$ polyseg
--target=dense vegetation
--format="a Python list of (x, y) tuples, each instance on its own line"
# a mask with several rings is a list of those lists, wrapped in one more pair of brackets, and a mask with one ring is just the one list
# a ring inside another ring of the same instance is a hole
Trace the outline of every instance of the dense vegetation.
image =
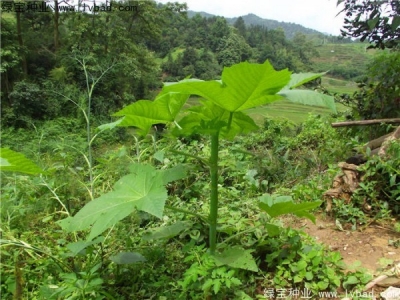
[[(317, 207), (323, 207), (322, 195), (338, 171), (336, 164), (350, 156), (354, 147), (365, 142), (369, 135), (357, 130), (333, 129), (329, 123), (345, 118), (399, 116), (399, 52), (383, 53), (368, 65), (363, 62), (356, 71), (345, 65), (334, 74), (345, 79), (368, 75), (357, 94), (335, 95), (350, 110), (333, 113), (319, 107), (313, 109), (318, 115), (304, 113), (304, 105), (273, 102), (284, 97), (291, 100), (305, 100), (297, 95), (306, 94), (307, 103), (332, 105), (332, 97), (315, 93), (306, 87), (331, 93), (319, 85), (320, 74), (290, 74), (299, 72), (326, 71), (323, 59), (316, 60), (326, 44), (300, 33), (288, 40), (282, 30), (247, 24), (239, 17), (232, 26), (222, 17), (185, 16), (186, 6), (178, 3), (159, 5), (151, 1), (111, 2), (113, 12), (82, 13), (49, 8), (48, 13), (8, 11), (2, 6), (1, 92), (2, 96), (1, 171), (1, 296), (8, 299), (264, 299), (282, 292), (303, 293), (338, 292), (361, 288), (371, 277), (362, 270), (346, 273), (339, 253), (330, 251), (300, 231), (284, 227), (289, 214), (314, 220)], [(368, 182), (359, 189), (351, 206), (338, 203), (333, 211), (341, 221), (357, 226), (368, 224), (369, 218), (384, 221), (399, 213), (400, 146), (393, 142), (386, 157), (372, 157), (364, 167)], [(180, 80), (189, 76), (207, 81), (187, 80), (164, 87), (163, 82)], [(361, 208), (366, 198), (371, 206), (369, 216)], [(130, 11), (118, 11), (117, 6), (130, 7)], [(391, 126), (381, 126), (387, 132)]]

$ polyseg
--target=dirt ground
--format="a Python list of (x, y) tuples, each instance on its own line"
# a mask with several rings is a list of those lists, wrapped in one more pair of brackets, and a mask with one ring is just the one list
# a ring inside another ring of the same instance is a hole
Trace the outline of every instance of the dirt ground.
[(344, 261), (347, 265), (352, 265), (357, 261), (361, 261), (361, 268), (367, 269), (371, 274), (375, 275), (381, 273), (383, 267), (387, 267), (387, 265), (382, 266), (383, 258), (389, 259), (395, 262), (399, 263), (400, 259), (400, 248), (389, 245), (389, 240), (400, 240), (400, 233), (394, 232), (389, 226), (384, 226), (376, 224), (372, 224), (362, 231), (353, 231), (350, 229), (346, 230), (346, 225), (343, 231), (339, 230), (335, 224), (335, 220), (331, 218), (323, 216), (318, 216), (315, 224), (308, 220), (293, 220), (289, 221), (290, 225), (297, 228), (301, 228), (318, 241), (328, 246), (331, 250), (338, 251), (342, 254)]

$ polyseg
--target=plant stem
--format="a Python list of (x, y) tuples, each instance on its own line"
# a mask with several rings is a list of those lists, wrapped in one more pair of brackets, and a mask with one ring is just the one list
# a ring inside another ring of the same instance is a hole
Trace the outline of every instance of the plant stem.
[(215, 253), (217, 240), (217, 229), (218, 207), (218, 161), (219, 139), (219, 131), (211, 136), (211, 149), (210, 164), (209, 162), (210, 168), (211, 185), (210, 202), (210, 208), (209, 221), (210, 227), (209, 236), (210, 252), (212, 255)]
[(208, 220), (204, 217), (201, 215), (184, 209), (171, 206), (167, 205), (163, 206), (167, 209), (173, 210), (174, 211), (181, 212), (187, 214), (192, 215), (198, 218), (202, 221), (206, 223), (208, 223)]

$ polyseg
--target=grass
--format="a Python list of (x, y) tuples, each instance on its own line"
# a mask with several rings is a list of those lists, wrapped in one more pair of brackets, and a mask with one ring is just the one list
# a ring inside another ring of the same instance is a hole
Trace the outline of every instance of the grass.
[(322, 86), (323, 86), (329, 91), (333, 93), (346, 94), (353, 94), (357, 89), (357, 85), (355, 82), (347, 80), (343, 80), (334, 78), (327, 76), (323, 76), (322, 79)]

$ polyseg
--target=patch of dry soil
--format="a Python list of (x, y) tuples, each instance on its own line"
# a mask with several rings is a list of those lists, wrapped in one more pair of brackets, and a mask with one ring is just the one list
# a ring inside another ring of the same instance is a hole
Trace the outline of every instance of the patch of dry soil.
[(396, 240), (400, 239), (400, 234), (393, 231), (377, 225), (371, 225), (364, 230), (360, 231), (342, 230), (338, 230), (335, 224), (335, 220), (331, 218), (318, 217), (315, 225), (310, 220), (291, 220), (288, 225), (298, 228), (302, 228), (307, 233), (318, 241), (328, 246), (331, 250), (340, 252), (346, 264), (351, 265), (357, 261), (361, 261), (361, 268), (367, 268), (373, 275), (381, 272), (382, 266), (379, 262), (383, 258), (389, 259), (393, 261), (400, 261), (400, 248), (389, 245), (389, 240)]

